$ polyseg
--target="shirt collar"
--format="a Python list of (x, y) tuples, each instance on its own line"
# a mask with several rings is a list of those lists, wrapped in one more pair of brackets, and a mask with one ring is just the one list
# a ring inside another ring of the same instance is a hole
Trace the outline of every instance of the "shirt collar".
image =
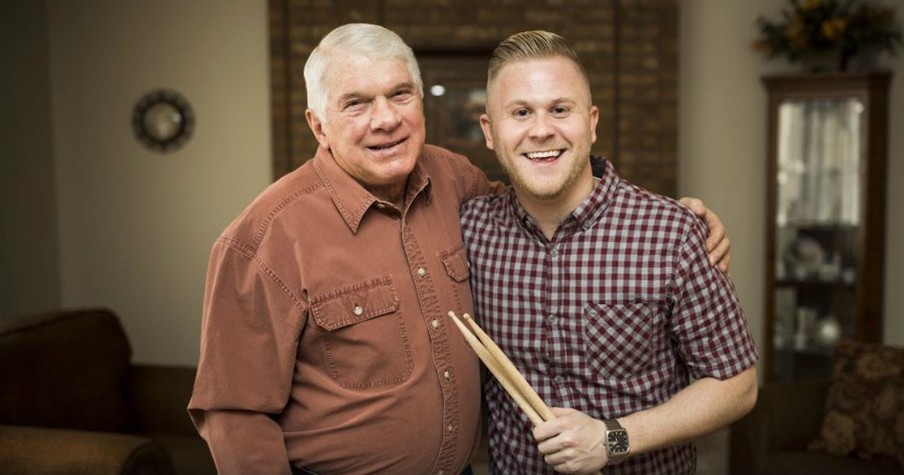
[[(595, 176), (599, 176), (600, 179), (588, 197), (568, 216), (560, 224), (560, 229), (564, 228), (572, 220), (585, 231), (596, 224), (601, 218), (605, 210), (617, 191), (620, 181), (611, 162), (601, 157), (590, 157), (593, 167)], [(532, 220), (518, 199), (513, 188), (509, 187), (506, 197), (509, 203), (513, 219), (529, 230), (540, 232), (533, 224)]]
[(422, 191), (427, 204), (430, 203), (431, 178), (418, 159), (407, 181), (403, 206), (404, 210), (398, 210), (394, 204), (383, 202), (378, 199), (367, 190), (348, 173), (338, 165), (330, 150), (323, 147), (318, 147), (313, 162), (314, 169), (325, 187), (337, 210), (351, 230), (356, 233), (365, 214), (372, 209), (376, 212), (394, 213), (398, 214), (406, 211)]
[(591, 157), (591, 161), (597, 163), (601, 173), (598, 182), (591, 193), (571, 214), (571, 215), (584, 230), (588, 229), (593, 226), (600, 220), (608, 205), (614, 197), (619, 185), (620, 181), (611, 162), (601, 157)]

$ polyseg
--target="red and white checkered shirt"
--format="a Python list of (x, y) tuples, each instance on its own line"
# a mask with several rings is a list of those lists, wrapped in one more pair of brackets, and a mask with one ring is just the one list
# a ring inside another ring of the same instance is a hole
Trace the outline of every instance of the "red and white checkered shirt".
[[(603, 176), (589, 197), (561, 223), (552, 240), (547, 240), (518, 202), (514, 193), (476, 198), (463, 206), (461, 215), (465, 245), (468, 249), (477, 319), (549, 405), (574, 408), (598, 419), (616, 418), (662, 404), (698, 377), (730, 378), (753, 365), (758, 357), (731, 281), (709, 263), (704, 244), (706, 228), (696, 216), (675, 201), (646, 191), (621, 179), (607, 162)], [(554, 473), (537, 449), (530, 422), (493, 377), (484, 388), (490, 414), (490, 450), (494, 473), (511, 474)], [(693, 474), (697, 457), (691, 443), (631, 457), (621, 464), (605, 468), (605, 474)]]

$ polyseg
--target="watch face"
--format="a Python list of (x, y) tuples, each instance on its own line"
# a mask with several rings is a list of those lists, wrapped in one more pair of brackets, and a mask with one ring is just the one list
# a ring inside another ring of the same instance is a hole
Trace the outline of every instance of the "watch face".
[(628, 435), (626, 430), (613, 430), (608, 432), (608, 447), (610, 453), (615, 454), (626, 453), (628, 450)]

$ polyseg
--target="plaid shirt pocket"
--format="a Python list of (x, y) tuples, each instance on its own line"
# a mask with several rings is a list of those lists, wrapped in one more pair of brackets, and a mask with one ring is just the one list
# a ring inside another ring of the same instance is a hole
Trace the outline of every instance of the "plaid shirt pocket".
[(605, 378), (625, 379), (649, 369), (654, 360), (653, 344), (662, 339), (660, 332), (665, 331), (657, 323), (657, 312), (651, 303), (639, 303), (613, 304), (591, 303), (584, 308), (584, 320), (585, 348), (588, 366), (590, 370)]

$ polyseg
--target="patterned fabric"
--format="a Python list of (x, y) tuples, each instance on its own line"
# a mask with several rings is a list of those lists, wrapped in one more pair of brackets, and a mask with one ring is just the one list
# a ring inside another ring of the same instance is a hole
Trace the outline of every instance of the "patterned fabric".
[(837, 346), (832, 385), (830, 386), (822, 428), (815, 441), (809, 445), (810, 450), (819, 450), (838, 455), (850, 455), (869, 460), (896, 462), (904, 466), (904, 349), (876, 344), (842, 340)]
[[(721, 379), (732, 377), (754, 364), (757, 356), (731, 282), (708, 263), (704, 242), (705, 228), (692, 213), (672, 200), (639, 188), (619, 178), (609, 163), (602, 178), (590, 196), (561, 223), (552, 240), (548, 241), (511, 192), (500, 196), (475, 198), (462, 208), (463, 235), (469, 255), (476, 311), (482, 325), (549, 405), (575, 408), (597, 419), (616, 418), (663, 403), (690, 383), (691, 378), (713, 377)], [(531, 433), (532, 425), (492, 377), (484, 387), (490, 413), (490, 450), (494, 473), (517, 474), (554, 473), (539, 453)], [(694, 473), (696, 460), (693, 445), (686, 444), (628, 458), (623, 464), (605, 468), (605, 474), (667, 474)]]

